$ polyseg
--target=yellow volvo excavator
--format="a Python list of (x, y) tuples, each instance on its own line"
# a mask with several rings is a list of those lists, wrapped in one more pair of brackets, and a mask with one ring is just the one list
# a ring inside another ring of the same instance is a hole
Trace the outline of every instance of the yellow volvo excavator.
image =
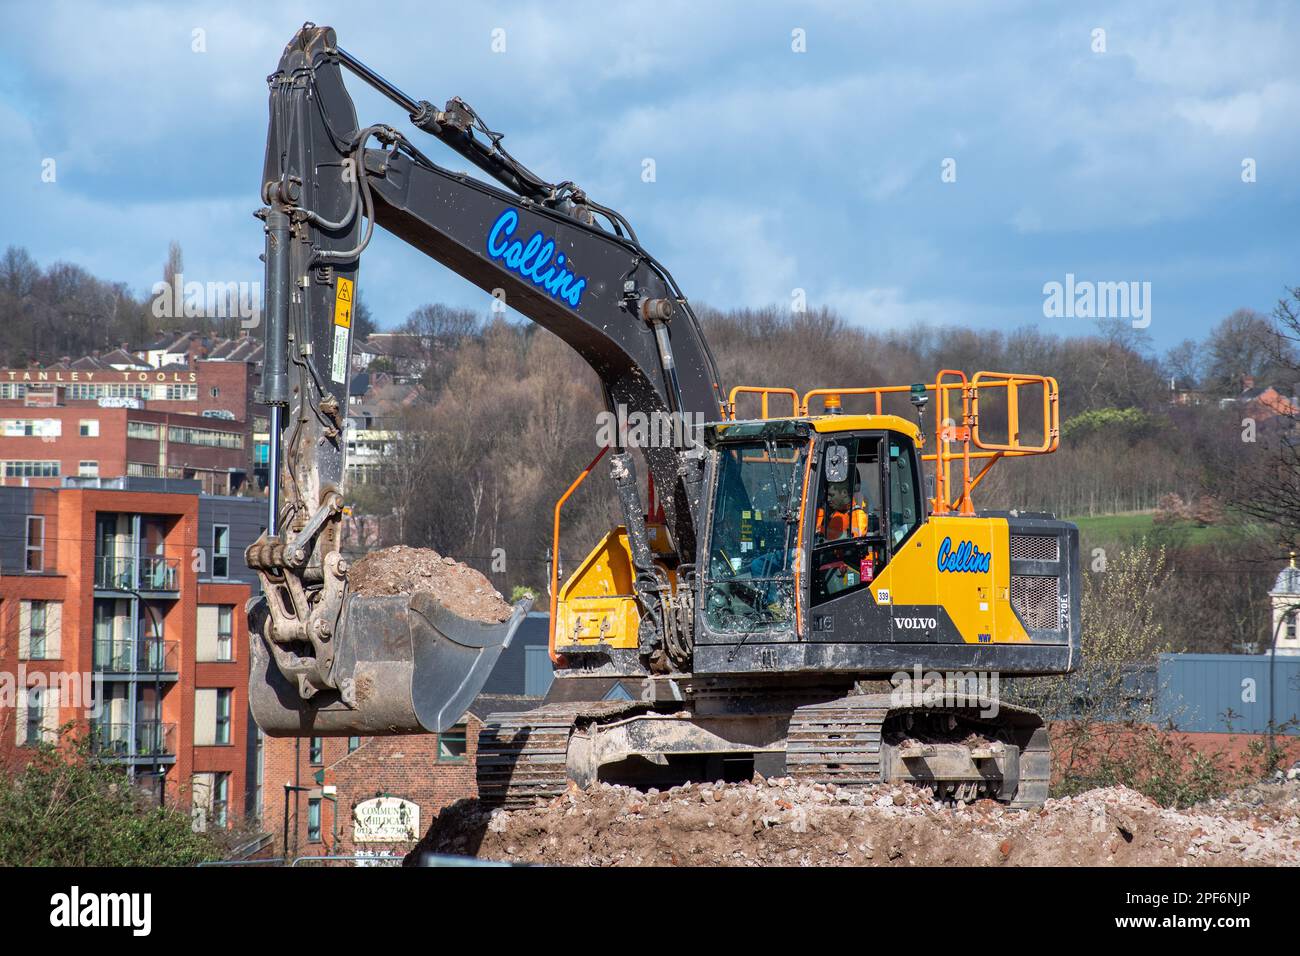
[[(306, 24), (289, 44), (270, 80), (270, 121), (259, 216), (266, 222), (266, 343), (261, 400), (272, 410), (270, 527), (246, 553), (265, 590), (250, 606), (254, 718), (271, 735), (367, 735), (442, 732), (460, 719), (529, 608), (522, 601), (502, 625), (457, 618), (429, 594), (374, 598), (351, 593), (338, 541), (344, 505), (344, 422), (352, 345), (351, 318), (360, 260), (378, 224), (568, 342), (599, 375), (612, 421), (608, 443), (556, 504), (550, 605), (552, 688), (541, 707), (489, 717), (477, 748), (481, 798), (512, 807), (598, 780), (655, 786), (779, 773), (847, 786), (906, 780), (958, 801), (986, 797), (1033, 807), (1047, 797), (1050, 763), (1046, 730), (1037, 714), (997, 699), (1001, 677), (1069, 673), (1079, 662), (1078, 529), (1047, 514), (978, 512), (971, 495), (999, 459), (1051, 453), (1059, 444), (1058, 385), (1047, 375), (939, 370), (932, 382), (897, 385), (838, 383), (802, 394), (779, 385), (725, 387), (689, 301), (621, 214), (592, 200), (574, 182), (547, 183), (518, 162), (470, 105), (455, 97), (442, 108), (411, 98), (338, 46), (333, 29)], [(604, 459), (624, 520), (562, 581), (559, 566), (562, 507)], [(414, 126), (453, 149), (499, 185), (441, 167), (389, 125), (359, 125), (342, 77), (345, 69), (402, 107)]]

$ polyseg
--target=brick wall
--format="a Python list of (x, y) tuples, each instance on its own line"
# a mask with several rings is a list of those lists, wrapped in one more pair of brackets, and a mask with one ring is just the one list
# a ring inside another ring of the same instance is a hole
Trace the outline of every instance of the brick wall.
[[(225, 474), (230, 467), (251, 473), (253, 466), (252, 422), (254, 415), (265, 412), (252, 402), (256, 371), (245, 362), (199, 361), (184, 371), (74, 373), (69, 371), (42, 373), (67, 385), (73, 381), (195, 384), (197, 400), (149, 399), (141, 409), (105, 408), (92, 401), (68, 400), (61, 388), (57, 393), (57, 404), (28, 407), (22, 399), (0, 399), (0, 418), (60, 419), (63, 433), (54, 441), (37, 437), (0, 437), (0, 459), (60, 460), (62, 476), (77, 475), (79, 461), (97, 461), (100, 477), (117, 477), (126, 474), (127, 461), (158, 466), (160, 442), (125, 438), (127, 419), (241, 433), (244, 439), (242, 450), (173, 443), (168, 446), (168, 466), (197, 469), (208, 493), (230, 493), (224, 484)], [(82, 419), (99, 419), (99, 436), (79, 436), (78, 422)], [(26, 485), (34, 487), (58, 487), (60, 478), (30, 478)], [(229, 412), (235, 420), (203, 417), (200, 413), (211, 409)], [(10, 479), (10, 484), (22, 484), (21, 479)]]
[[(0, 460), (59, 460), (61, 477), (25, 479), (29, 487), (59, 487), (62, 476), (78, 476), (80, 461), (97, 461), (99, 478), (114, 478), (126, 475), (128, 461), (158, 468), (160, 461), (160, 440), (127, 438), (127, 420), (154, 423), (161, 428), (171, 425), (241, 434), (243, 448), (222, 448), (178, 442), (166, 443), (166, 462), (169, 469), (193, 469), (208, 493), (228, 493), (227, 476), (231, 468), (251, 473), (253, 448), (251, 420), (230, 421), (194, 415), (194, 403), (150, 402), (148, 409), (103, 408), (90, 401), (45, 408), (28, 408), (13, 402), (0, 403), (0, 418), (54, 419), (61, 421), (61, 434), (53, 440), (36, 436), (0, 437)], [(96, 421), (98, 435), (80, 436), (81, 421)], [(189, 414), (167, 411), (163, 408), (189, 404)], [(5, 479), (0, 472), (0, 484), (23, 485), (24, 478)]]
[[(1135, 759), (1140, 763), (1142, 743), (1150, 741), (1153, 732), (1182, 763), (1185, 772), (1194, 754), (1211, 759), (1218, 765), (1231, 785), (1239, 785), (1256, 779), (1261, 768), (1260, 752), (1267, 744), (1268, 736), (1242, 733), (1188, 732), (1167, 729), (1158, 725), (1134, 725), (1100, 722), (1089, 726), (1089, 734), (1081, 741), (1067, 722), (1050, 722), (1049, 730), (1053, 743), (1053, 777), (1058, 780), (1065, 772), (1086, 773), (1098, 759), (1124, 760)], [(1281, 766), (1285, 769), (1300, 759), (1300, 737), (1293, 733), (1275, 735), (1273, 744), (1281, 753)]]
[[(322, 764), (309, 763), (310, 738), (268, 738), (264, 750), (265, 782), (263, 828), (275, 836), (277, 851), (281, 851), (284, 829), (285, 781), (307, 790), (289, 793), (289, 856), (344, 855), (371, 852), (389, 852), (404, 855), (415, 843), (355, 843), (351, 809), (357, 804), (377, 796), (401, 797), (420, 807), (419, 837), (439, 810), (459, 800), (476, 796), (475, 759), (481, 722), (472, 715), (466, 715), (466, 751), (463, 761), (440, 760), (437, 734), (362, 738), (360, 746), (349, 754), (347, 738), (323, 738)], [(308, 841), (308, 800), (321, 797), (321, 842)], [(322, 786), (337, 786), (337, 804), (323, 799)]]
[(196, 415), (205, 410), (223, 410), (231, 412), (237, 421), (246, 421), (252, 418), (252, 387), (250, 379), (250, 366), (243, 362), (229, 362), (200, 360), (193, 364), (194, 382), (197, 386), (197, 401), (150, 400), (147, 407), (152, 410), (184, 413)]
[[(0, 407), (0, 419), (53, 419), (61, 422), (61, 435), (53, 440), (36, 436), (0, 436), (0, 460), (59, 460), (61, 476), (77, 476), (81, 460), (98, 462), (99, 476), (113, 477), (125, 474), (127, 443), (125, 438), (127, 410), (119, 408), (102, 408), (94, 403), (78, 403), (73, 405), (43, 408), (30, 408), (14, 402), (5, 402)], [(27, 485), (33, 487), (58, 487), (61, 478), (27, 478)], [(97, 422), (98, 436), (84, 436), (78, 434), (81, 420)], [(0, 472), (0, 484), (23, 485), (23, 478), (6, 479)]]

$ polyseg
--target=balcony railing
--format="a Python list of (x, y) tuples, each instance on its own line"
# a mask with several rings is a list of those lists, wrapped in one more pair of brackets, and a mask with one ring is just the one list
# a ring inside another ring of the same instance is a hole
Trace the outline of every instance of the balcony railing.
[(120, 723), (101, 721), (93, 721), (90, 726), (90, 744), (92, 753), (101, 757), (158, 757), (175, 755), (175, 742), (176, 724), (156, 721), (141, 721), (134, 724), (127, 722)]
[(97, 555), (95, 559), (95, 587), (103, 589), (135, 589), (135, 560), (131, 558), (121, 558), (110, 556), (101, 556)]
[(139, 591), (176, 591), (178, 587), (178, 572), (179, 562), (175, 559), (169, 559), (158, 557), (145, 557), (140, 560), (140, 580)]
[(165, 673), (178, 671), (179, 642), (147, 638), (139, 641), (104, 639), (94, 641), (93, 665), (96, 672), (111, 673)]
[(169, 592), (178, 590), (178, 560), (152, 556), (137, 559), (131, 557), (95, 556), (95, 587), (100, 589), (148, 592)]

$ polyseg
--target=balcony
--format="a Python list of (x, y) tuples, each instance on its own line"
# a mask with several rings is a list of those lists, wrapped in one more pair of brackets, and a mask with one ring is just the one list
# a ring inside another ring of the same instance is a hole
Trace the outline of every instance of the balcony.
[(90, 751), (97, 757), (114, 759), (137, 758), (150, 760), (175, 756), (176, 724), (156, 721), (140, 721), (134, 724), (102, 721), (92, 721), (90, 725)]
[(102, 590), (137, 591), (144, 593), (175, 592), (179, 589), (178, 576), (179, 560), (159, 557), (134, 558), (97, 555), (95, 559), (95, 587)]
[(93, 664), (95, 672), (109, 674), (165, 674), (178, 672), (179, 642), (149, 639), (139, 641), (102, 639), (94, 642)]

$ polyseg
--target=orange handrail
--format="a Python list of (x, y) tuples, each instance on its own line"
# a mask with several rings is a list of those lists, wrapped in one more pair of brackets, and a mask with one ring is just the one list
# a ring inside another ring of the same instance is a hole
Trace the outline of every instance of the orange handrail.
[[(1047, 376), (981, 371), (972, 378), (972, 409), (974, 421), (972, 440), (978, 448), (995, 451), (1019, 451), (1025, 453), (1051, 453), (1059, 446), (1059, 386), (1054, 378)], [(980, 439), (978, 423), (979, 389), (1003, 387), (1007, 395), (1007, 414), (1008, 426), (1007, 443), (997, 443)], [(1037, 385), (1042, 387), (1043, 439), (1041, 445), (1029, 446), (1020, 443), (1019, 412), (1019, 388), (1025, 385)]]
[(749, 386), (736, 386), (730, 392), (727, 405), (727, 415), (729, 420), (735, 420), (737, 397), (741, 394), (760, 394), (760, 418), (769, 419), (769, 397), (774, 394), (789, 396), (792, 402), (791, 417), (798, 416), (800, 406), (798, 393), (793, 388)]
[[(934, 393), (934, 451), (920, 455), (922, 459), (935, 465), (935, 495), (931, 503), (936, 514), (975, 514), (971, 494), (998, 460), (1055, 452), (1059, 446), (1059, 385), (1054, 377), (1031, 374), (981, 371), (970, 377), (958, 370), (940, 370), (933, 384), (924, 385), (927, 392)], [(838, 406), (842, 396), (863, 395), (874, 398), (874, 414), (884, 414), (884, 396), (912, 392), (911, 385), (883, 386), (822, 387), (809, 390), (795, 402), (794, 417), (825, 414), (828, 406)], [(981, 436), (979, 406), (981, 389), (1002, 389), (1007, 397), (1007, 440), (998, 441)], [(1041, 386), (1042, 440), (1034, 445), (1021, 441), (1020, 386)], [(730, 417), (734, 419), (736, 395), (753, 392), (762, 396), (762, 417), (769, 417), (768, 394), (792, 394), (791, 389), (739, 385), (731, 391)], [(961, 461), (960, 494), (955, 494), (956, 484), (951, 473), (955, 461)], [(984, 461), (984, 466), (972, 476), (972, 461)], [(813, 402), (821, 398), (823, 408), (814, 412)], [(917, 445), (925, 446), (924, 434)]]
[(806, 392), (802, 398), (800, 407), (802, 414), (810, 414), (810, 402), (815, 398), (839, 397), (845, 395), (872, 395), (875, 399), (875, 415), (883, 414), (883, 398), (885, 394), (909, 392), (911, 386), (874, 386), (872, 387), (818, 388)]
[[(955, 501), (961, 514), (975, 514), (970, 499), (970, 456), (971, 400), (969, 384), (966, 374), (958, 370), (944, 369), (937, 374), (935, 386), (938, 402), (935, 417), (936, 454), (937, 458), (934, 514), (948, 514), (955, 505), (950, 496), (951, 480), (951, 462), (959, 458), (963, 461), (963, 494)], [(962, 413), (961, 425), (956, 425), (951, 412), (951, 391), (957, 388), (961, 389)], [(948, 444), (961, 441), (963, 452), (955, 454), (947, 450)], [(958, 382), (944, 383), (945, 376), (958, 376)]]
[(572, 483), (557, 501), (554, 508), (554, 516), (549, 607), (548, 653), (554, 665), (562, 667), (567, 663), (556, 651), (556, 621), (558, 602), (559, 568), (560, 519), (562, 507), (567, 500), (585, 480), (609, 448), (603, 446), (599, 452)]

